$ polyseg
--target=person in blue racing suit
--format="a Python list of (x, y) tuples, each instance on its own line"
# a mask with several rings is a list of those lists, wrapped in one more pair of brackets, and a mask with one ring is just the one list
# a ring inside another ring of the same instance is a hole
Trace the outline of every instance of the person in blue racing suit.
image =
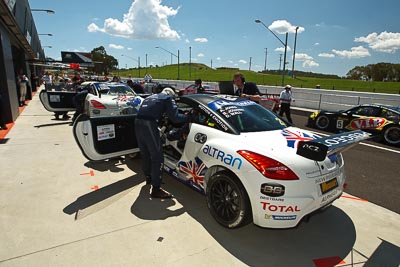
[(152, 188), (151, 197), (156, 198), (172, 198), (172, 195), (161, 188), (161, 178), (163, 163), (163, 157), (162, 144), (158, 128), (158, 124), (165, 114), (167, 115), (169, 119), (175, 123), (182, 123), (186, 121), (187, 115), (178, 113), (178, 108), (173, 98), (175, 95), (174, 91), (170, 88), (165, 88), (161, 92), (145, 98), (138, 112), (137, 117), (135, 120), (135, 132), (142, 159), (142, 167), (146, 180), (146, 184), (152, 184)]

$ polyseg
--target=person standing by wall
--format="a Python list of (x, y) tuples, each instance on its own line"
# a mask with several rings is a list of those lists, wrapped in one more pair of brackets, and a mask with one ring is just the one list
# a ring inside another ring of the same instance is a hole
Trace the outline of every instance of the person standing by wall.
[(196, 79), (195, 81), (196, 91), (197, 89), (196, 93), (204, 93), (204, 87), (202, 85), (202, 80), (200, 79)]
[(292, 99), (291, 85), (287, 85), (283, 88), (285, 89), (280, 93), (280, 107), (279, 116), (281, 116), (285, 113), (286, 116), (289, 122), (292, 123), (291, 113), (290, 108), (291, 102), (295, 100)]
[(35, 92), (37, 91), (37, 87), (39, 86), (39, 77), (34, 73), (36, 72), (32, 72), (31, 75), (31, 81), (32, 87), (32, 91)]
[(29, 80), (25, 74), (23, 74), (23, 70), (21, 69), (20, 68), (17, 78), (17, 88), (19, 88), (19, 106), (21, 107), (26, 105), (25, 103), (27, 91), (27, 88)]
[(48, 70), (45, 74), (45, 75), (42, 76), (41, 81), (44, 82), (45, 86), (45, 89), (46, 91), (51, 90), (52, 82), (53, 84), (52, 80), (52, 76)]
[(6, 122), (4, 118), (3, 105), (1, 92), (0, 94), (0, 130), (6, 130), (9, 128), (6, 126)]

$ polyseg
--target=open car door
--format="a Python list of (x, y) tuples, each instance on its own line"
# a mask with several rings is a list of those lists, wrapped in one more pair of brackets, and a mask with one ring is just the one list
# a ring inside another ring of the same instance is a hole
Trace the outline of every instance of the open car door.
[(45, 109), (51, 112), (64, 112), (75, 111), (76, 109), (73, 103), (73, 98), (76, 94), (76, 92), (72, 91), (47, 91), (43, 89), (40, 93), (39, 96), (41, 102)]
[(124, 115), (100, 117), (89, 118), (86, 114), (81, 114), (74, 123), (73, 130), (74, 137), (84, 156), (88, 159), (94, 161), (104, 160), (125, 155), (136, 153), (139, 151), (134, 128), (134, 121), (137, 115)]

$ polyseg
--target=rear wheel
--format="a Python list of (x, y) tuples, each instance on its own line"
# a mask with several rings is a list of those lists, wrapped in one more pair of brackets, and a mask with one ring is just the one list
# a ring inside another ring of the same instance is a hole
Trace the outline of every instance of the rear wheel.
[(325, 130), (328, 129), (330, 121), (328, 117), (326, 115), (322, 115), (317, 118), (315, 123), (317, 128), (321, 130)]
[(393, 126), (389, 126), (383, 130), (383, 139), (385, 143), (392, 145), (399, 145), (400, 143), (400, 128), (399, 126), (391, 125)]
[(250, 222), (252, 214), (251, 213), (251, 205), (246, 191), (243, 186), (237, 178), (228, 172), (218, 172), (211, 177), (207, 185), (207, 203), (211, 214), (218, 223), (228, 228), (234, 228), (242, 226)]

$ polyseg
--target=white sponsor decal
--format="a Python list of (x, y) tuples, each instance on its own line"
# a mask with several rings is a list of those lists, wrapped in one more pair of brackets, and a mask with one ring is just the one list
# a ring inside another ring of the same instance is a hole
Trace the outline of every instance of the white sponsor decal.
[(113, 124), (108, 124), (110, 125), (105, 125), (97, 126), (97, 140), (100, 141), (115, 138), (115, 125)]

